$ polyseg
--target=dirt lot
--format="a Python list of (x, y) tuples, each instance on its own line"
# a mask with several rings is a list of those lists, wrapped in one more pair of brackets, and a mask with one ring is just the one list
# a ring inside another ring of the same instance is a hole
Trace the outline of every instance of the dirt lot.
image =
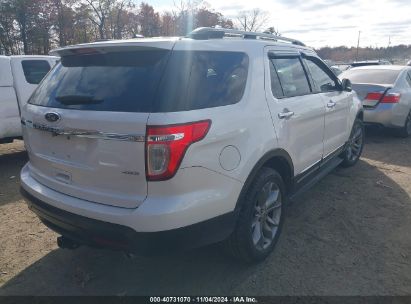
[(19, 171), (27, 159), (22, 142), (0, 146), (0, 295), (11, 295), (185, 295), (189, 294), (308, 295), (411, 295), (411, 140), (394, 138), (384, 132), (368, 130), (367, 145), (362, 159), (356, 167), (349, 169), (338, 169), (290, 206), (282, 235), (275, 251), (266, 261), (256, 266), (243, 266), (229, 260), (215, 246), (184, 253), (157, 257), (137, 257), (130, 259), (121, 253), (83, 248), (73, 251), (58, 249), (55, 243), (56, 234), (44, 227), (28, 209), (19, 195)]

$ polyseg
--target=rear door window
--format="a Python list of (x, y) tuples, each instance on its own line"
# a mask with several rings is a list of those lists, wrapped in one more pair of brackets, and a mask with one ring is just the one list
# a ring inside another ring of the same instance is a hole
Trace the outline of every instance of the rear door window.
[(22, 66), (26, 81), (30, 84), (39, 84), (41, 81), (50, 70), (51, 68), (49, 62), (45, 60), (23, 60), (22, 62)]
[(43, 106), (61, 108), (98, 111), (137, 112), (170, 112), (191, 110), (228, 105), (238, 102), (243, 96), (247, 80), (248, 68), (248, 58), (246, 54), (238, 52), (196, 51), (174, 51), (155, 49), (126, 52), (116, 52), (101, 54), (78, 55), (63, 57), (61, 61), (48, 77), (36, 91), (31, 99), (30, 103)]
[(281, 85), (279, 76), (277, 71), (272, 60), (270, 60), (270, 69), (271, 83), (271, 87), (273, 95), (277, 98), (281, 98), (285, 96)]
[(316, 92), (324, 92), (335, 91), (339, 89), (339, 85), (336, 79), (331, 76), (332, 71), (327, 71), (327, 69), (318, 59), (309, 57), (304, 59), (304, 63), (305, 62), (310, 72), (311, 76), (314, 81), (316, 88)]
[[(272, 85), (273, 95), (278, 98), (283, 97), (292, 97), (297, 96), (306, 95), (311, 93), (310, 85), (308, 81), (307, 76), (301, 61), (299, 57), (280, 57), (276, 58), (271, 58), (271, 63), (276, 73), (272, 73)], [(282, 94), (276, 83), (277, 76), (282, 89)]]

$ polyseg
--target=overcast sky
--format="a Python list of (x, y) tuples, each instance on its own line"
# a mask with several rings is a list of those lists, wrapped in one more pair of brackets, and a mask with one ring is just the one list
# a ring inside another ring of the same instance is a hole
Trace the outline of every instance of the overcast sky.
[[(239, 11), (251, 9), (256, 7), (268, 11), (271, 15), (271, 25), (278, 27), (282, 34), (300, 40), (313, 47), (346, 45), (347, 46), (357, 46), (358, 31), (361, 31), (360, 46), (387, 47), (391, 35), (391, 45), (406, 44), (411, 44), (411, 0), (205, 0), (211, 7), (234, 20)], [(173, 8), (173, 0), (146, 0), (150, 4), (162, 11)]]

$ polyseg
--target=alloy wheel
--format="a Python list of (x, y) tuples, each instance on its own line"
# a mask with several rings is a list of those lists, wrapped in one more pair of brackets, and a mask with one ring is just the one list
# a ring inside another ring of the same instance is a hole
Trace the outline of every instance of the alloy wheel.
[(263, 250), (269, 247), (272, 243), (277, 233), (280, 222), (282, 205), (282, 199), (280, 189), (273, 181), (269, 181), (264, 186), (258, 196), (255, 205), (255, 211), (251, 227), (252, 229), (252, 238), (254, 246), (259, 250)]
[(349, 161), (354, 161), (360, 157), (362, 151), (363, 141), (363, 129), (361, 125), (360, 124), (356, 124), (353, 131), (351, 135), (351, 137), (348, 143), (347, 152), (347, 157)]

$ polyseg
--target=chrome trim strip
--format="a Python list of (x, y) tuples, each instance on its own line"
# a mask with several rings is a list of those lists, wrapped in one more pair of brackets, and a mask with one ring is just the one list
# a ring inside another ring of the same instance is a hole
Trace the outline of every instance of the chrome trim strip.
[(313, 164), (309, 166), (300, 172), (298, 175), (301, 175), (307, 172), (311, 169), (315, 167), (316, 166), (317, 166), (321, 163), (322, 159), (318, 160), (320, 161), (317, 161)]
[(145, 135), (133, 134), (124, 134), (103, 132), (86, 130), (74, 129), (65, 129), (39, 124), (22, 118), (21, 121), (22, 125), (28, 128), (34, 129), (42, 131), (51, 133), (55, 136), (63, 135), (64, 136), (72, 136), (84, 138), (98, 139), (107, 140), (128, 141), (135, 142), (145, 142)]
[(152, 135), (148, 136), (148, 141), (151, 142), (158, 142), (171, 141), (175, 141), (183, 139), (185, 135), (184, 133), (176, 133), (176, 134), (158, 135)]
[(328, 157), (339, 150), (343, 148), (345, 144), (343, 145), (342, 145), (334, 150), (330, 152), (325, 156), (323, 156), (320, 160), (309, 166), (299, 173), (299, 174), (303, 174), (305, 173), (320, 163)]
[(343, 145), (342, 145), (334, 150), (330, 152), (325, 156), (322, 158), (325, 159), (334, 153), (343, 148), (345, 144)]

